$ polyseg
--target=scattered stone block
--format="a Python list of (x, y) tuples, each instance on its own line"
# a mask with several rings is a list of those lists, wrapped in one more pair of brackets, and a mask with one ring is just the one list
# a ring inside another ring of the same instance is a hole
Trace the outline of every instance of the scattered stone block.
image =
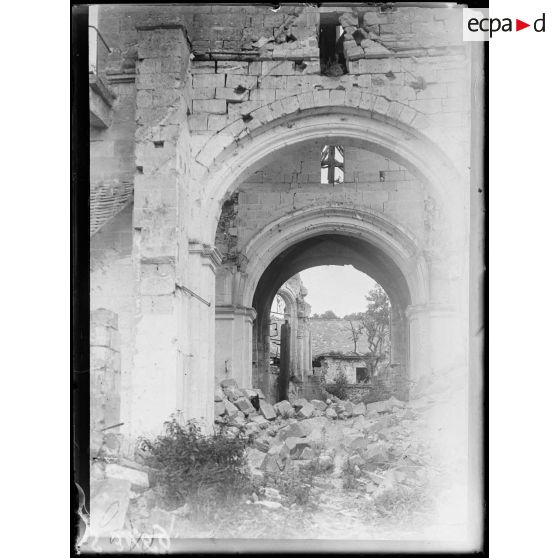
[(222, 401), (220, 402), (216, 402), (214, 408), (215, 417), (216, 416), (221, 416), (225, 415), (226, 411), (225, 405)]
[(267, 436), (263, 436), (265, 437), (260, 437), (254, 441), (254, 447), (259, 450), (263, 452), (267, 453), (271, 446), (271, 439)]
[(286, 439), (284, 445), (288, 450), (291, 457), (295, 458), (299, 458), (299, 457), (305, 448), (310, 448), (310, 444), (309, 441), (303, 438), (290, 437)]
[(318, 400), (311, 400), (311, 402), (310, 402), (314, 407), (316, 409), (320, 411), (326, 411), (327, 407), (327, 405), (324, 401)]
[(298, 438), (307, 436), (308, 432), (300, 422), (295, 422), (281, 429), (278, 434), (281, 440), (285, 440), (290, 437), (294, 437)]
[(231, 417), (230, 423), (232, 426), (239, 427), (243, 426), (246, 424), (246, 420), (243, 413), (242, 412), (238, 412), (235, 416)]
[(235, 387), (226, 387), (224, 388), (223, 389), (224, 395), (230, 400), (228, 401), (236, 402), (236, 400), (244, 396), (243, 390), (240, 389)]
[(299, 409), (297, 415), (303, 418), (308, 418), (312, 417), (315, 409), (313, 405), (307, 402), (304, 406)]
[(106, 465), (105, 472), (106, 477), (112, 479), (124, 480), (129, 481), (132, 487), (137, 488), (149, 488), (149, 480), (148, 475), (146, 472), (133, 469), (112, 463)]
[(264, 417), (260, 415), (256, 415), (251, 419), (253, 424), (256, 424), (260, 429), (264, 429), (268, 427), (269, 423)]
[(330, 419), (334, 420), (337, 419), (337, 415), (338, 416), (336, 412), (332, 407), (328, 407), (325, 412), (325, 416)]
[(260, 400), (260, 412), (263, 417), (268, 420), (275, 420), (277, 416), (276, 412), (272, 405), (268, 402), (264, 400)]
[(278, 414), (284, 418), (289, 418), (287, 417), (291, 416), (294, 411), (289, 401), (284, 400), (279, 402), (274, 405), (274, 408)]
[(308, 401), (305, 398), (301, 398), (294, 401), (293, 406), (295, 409), (295, 411), (298, 411), (306, 405), (308, 405)]
[(239, 409), (246, 415), (257, 412), (253, 406), (248, 399), (244, 397), (239, 397), (234, 403), (237, 407)]
[(232, 403), (227, 399), (224, 399), (223, 402), (227, 416), (234, 417), (240, 413), (239, 409)]

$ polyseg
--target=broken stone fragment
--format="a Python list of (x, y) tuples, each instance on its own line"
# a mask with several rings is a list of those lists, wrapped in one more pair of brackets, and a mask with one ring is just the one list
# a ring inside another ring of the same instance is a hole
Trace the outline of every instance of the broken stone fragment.
[(137, 488), (149, 488), (149, 480), (148, 475), (146, 472), (121, 466), (117, 464), (112, 463), (106, 465), (105, 474), (107, 478), (129, 481), (132, 487)]
[(254, 441), (254, 447), (259, 450), (267, 453), (271, 446), (271, 441), (269, 437), (267, 436), (263, 436), (265, 437), (260, 437)]
[(214, 408), (214, 409), (215, 416), (221, 416), (225, 415), (226, 411), (225, 404), (222, 402), (216, 402)]
[(255, 415), (257, 416), (252, 417), (252, 423), (257, 425), (260, 429), (264, 429), (268, 427), (269, 423), (264, 417), (260, 415)]
[(287, 418), (293, 414), (294, 410), (291, 405), (289, 401), (284, 400), (279, 402), (274, 405), (274, 408), (278, 414), (282, 416), (283, 418)]
[(240, 413), (239, 409), (232, 403), (227, 399), (224, 399), (223, 402), (227, 416), (234, 417)]
[(299, 409), (297, 415), (302, 418), (308, 418), (312, 417), (315, 410), (314, 406), (310, 403), (306, 403), (304, 406)]
[(305, 398), (301, 398), (294, 401), (293, 406), (295, 409), (297, 411), (309, 403), (308, 402)]
[(293, 422), (293, 423), (283, 428), (279, 431), (278, 435), (280, 439), (285, 440), (290, 437), (297, 437), (295, 438), (305, 437), (308, 433), (308, 432), (301, 423)]
[(239, 397), (234, 403), (237, 407), (239, 409), (246, 415), (257, 412), (253, 406), (248, 399), (244, 397)]
[(260, 429), (258, 425), (253, 423), (249, 423), (246, 427), (246, 433), (248, 436), (255, 435), (260, 432)]
[(234, 402), (241, 397), (245, 396), (244, 395), (243, 391), (236, 387), (224, 387), (223, 391), (225, 395), (230, 401)]
[(353, 415), (354, 411), (354, 407), (352, 402), (348, 401), (347, 400), (344, 404), (344, 410), (345, 412), (349, 417)]
[(320, 411), (325, 411), (327, 408), (327, 406), (325, 402), (320, 400), (311, 400), (311, 402), (310, 402), (315, 408), (316, 409)]
[(303, 438), (290, 437), (285, 440), (284, 448), (285, 446), (292, 458), (299, 458), (302, 452), (306, 448), (310, 448), (309, 441)]
[(222, 386), (217, 386), (215, 390), (214, 399), (215, 402), (222, 402), (225, 397), (223, 390), (221, 387)]
[(246, 420), (243, 413), (239, 411), (239, 413), (230, 419), (230, 424), (234, 427), (240, 427), (245, 425), (246, 424)]
[(325, 412), (325, 416), (330, 419), (334, 419), (333, 420), (337, 419), (337, 414), (333, 408), (332, 407), (328, 407)]
[(270, 420), (275, 420), (277, 416), (276, 412), (271, 404), (264, 400), (260, 400), (260, 408), (259, 410), (261, 414), (265, 419)]

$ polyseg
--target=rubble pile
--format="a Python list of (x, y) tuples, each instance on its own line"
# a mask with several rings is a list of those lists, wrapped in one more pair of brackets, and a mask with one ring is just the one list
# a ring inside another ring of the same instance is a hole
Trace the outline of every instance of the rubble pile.
[[(253, 438), (253, 444), (247, 451), (248, 463), (253, 476), (261, 478), (266, 474), (280, 474), (294, 468), (303, 468), (312, 464), (324, 478), (321, 485), (342, 488), (342, 475), (352, 474), (359, 489), (368, 493), (378, 494), (401, 484), (410, 487), (420, 485), (427, 479), (424, 447), (411, 436), (411, 426), (415, 425), (421, 403), (405, 403), (394, 398), (369, 404), (347, 402), (333, 396), (325, 401), (300, 398), (292, 402), (285, 400), (272, 405), (266, 401), (260, 390), (240, 389), (233, 380), (224, 380), (215, 395), (215, 421), (230, 435), (237, 435), (242, 431)], [(259, 410), (251, 403), (257, 395)]]
[[(334, 396), (324, 401), (300, 398), (293, 401), (284, 400), (272, 405), (260, 390), (239, 388), (233, 379), (221, 381), (215, 393), (215, 425), (227, 436), (250, 436), (251, 442), (246, 450), (247, 465), (252, 476), (263, 488), (248, 501), (236, 502), (237, 529), (259, 529), (267, 533), (270, 513), (275, 519), (270, 525), (289, 518), (291, 513), (304, 512), (304, 507), (294, 505), (269, 479), (289, 479), (298, 484), (298, 472), (311, 472), (312, 481), (309, 490), (319, 504), (318, 510), (303, 517), (318, 530), (330, 520), (335, 524), (343, 514), (356, 512), (356, 507), (392, 498), (392, 494), (424, 488), (432, 481), (433, 470), (429, 444), (419, 433), (424, 427), (426, 417), (434, 401), (428, 394), (407, 403), (394, 398), (367, 404), (344, 401)], [(157, 506), (156, 491), (150, 469), (143, 464), (105, 453), (104, 459), (95, 462), (92, 472), (91, 502), (93, 527), (97, 533), (106, 534), (117, 532), (151, 532), (153, 525), (162, 525), (165, 536), (215, 536), (214, 531), (200, 532), (200, 526), (188, 510), (188, 504), (175, 511), (164, 511)], [(107, 512), (117, 498), (119, 512), (106, 521)], [(360, 517), (358, 524), (367, 530), (369, 525)]]

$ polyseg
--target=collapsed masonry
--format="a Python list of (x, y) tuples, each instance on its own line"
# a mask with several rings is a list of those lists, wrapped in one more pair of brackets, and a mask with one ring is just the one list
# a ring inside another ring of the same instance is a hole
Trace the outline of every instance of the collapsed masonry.
[[(247, 466), (252, 476), (265, 482), (266, 475), (288, 477), (292, 471), (317, 464), (316, 479), (313, 490), (324, 494), (342, 494), (346, 488), (342, 478), (349, 469), (356, 480), (350, 490), (358, 492), (371, 502), (397, 490), (411, 490), (417, 487), (426, 487), (433, 477), (431, 454), (416, 434), (419, 420), (435, 401), (426, 394), (412, 403), (402, 402), (394, 398), (366, 405), (356, 404), (333, 397), (327, 401), (298, 399), (292, 403), (285, 401), (272, 405), (265, 401), (260, 390), (238, 388), (235, 382), (224, 380), (215, 393), (215, 420), (228, 436), (250, 435), (254, 441), (246, 451)], [(210, 526), (207, 533), (200, 532), (199, 520), (192, 513), (188, 504), (170, 511), (157, 507), (153, 471), (143, 463), (141, 452), (137, 453), (134, 461), (117, 457), (117, 453), (100, 451), (93, 472), (92, 511), (92, 532), (99, 536), (108, 535), (121, 537), (150, 532), (153, 538), (200, 536), (220, 536)], [(254, 494), (251, 500), (236, 502), (237, 514), (249, 512), (249, 508), (273, 510), (279, 513), (292, 513), (298, 507), (287, 503), (284, 495), (271, 486), (264, 485), (259, 496)], [(111, 515), (110, 522), (101, 522), (115, 499), (119, 502), (119, 512)], [(264, 516), (256, 520), (265, 522), (269, 519)], [(346, 498), (356, 498), (352, 491)], [(248, 534), (238, 530), (239, 537)]]

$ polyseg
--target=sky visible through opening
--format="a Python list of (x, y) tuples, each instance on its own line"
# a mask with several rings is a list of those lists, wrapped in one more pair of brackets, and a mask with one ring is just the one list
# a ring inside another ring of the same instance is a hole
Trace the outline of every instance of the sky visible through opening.
[(353, 266), (347, 265), (345, 266), (320, 266), (308, 269), (299, 273), (304, 285), (308, 290), (308, 294), (304, 300), (311, 305), (311, 314), (321, 314), (328, 310), (332, 310), (339, 318), (351, 313), (362, 312), (366, 309), (367, 303), (365, 296), (377, 283), (367, 275), (357, 270)]

